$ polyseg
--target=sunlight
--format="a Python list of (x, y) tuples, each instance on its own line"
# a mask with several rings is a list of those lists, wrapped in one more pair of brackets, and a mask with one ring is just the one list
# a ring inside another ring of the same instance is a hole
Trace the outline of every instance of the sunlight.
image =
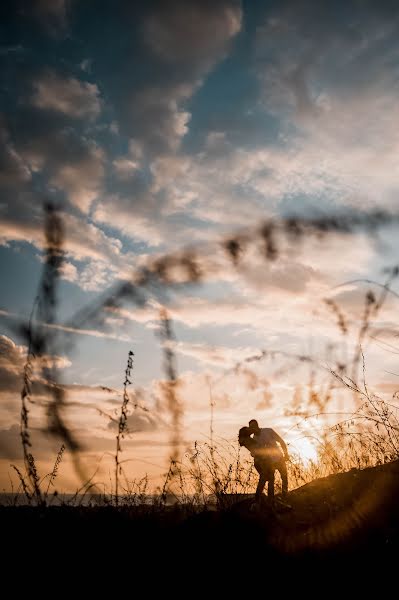
[(306, 464), (312, 461), (317, 461), (317, 451), (315, 447), (308, 438), (304, 437), (303, 438), (297, 439), (291, 443), (289, 447), (293, 452), (298, 454), (304, 462)]

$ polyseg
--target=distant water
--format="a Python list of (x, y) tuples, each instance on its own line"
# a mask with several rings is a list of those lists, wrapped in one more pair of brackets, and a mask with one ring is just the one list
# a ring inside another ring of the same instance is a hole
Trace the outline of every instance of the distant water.
[[(60, 506), (65, 504), (72, 506), (108, 506), (111, 502), (111, 497), (103, 494), (58, 494), (57, 496), (49, 495), (46, 500), (46, 503), (51, 506)], [(0, 506), (20, 506), (35, 505), (37, 500), (33, 499), (30, 503), (24, 494), (0, 493)], [(160, 495), (148, 495), (135, 498), (131, 497), (129, 498), (119, 497), (119, 505), (132, 506), (158, 504), (161, 500)], [(164, 503), (168, 506), (172, 506), (183, 500), (171, 494), (167, 494), (166, 498)], [(215, 504), (215, 498), (210, 495), (206, 500), (206, 504)]]
[[(88, 506), (93, 505), (99, 506), (108, 504), (110, 499), (107, 496), (95, 494), (77, 494), (58, 494), (57, 496), (49, 495), (46, 500), (47, 504), (55, 506), (59, 506), (63, 504), (78, 505)], [(30, 503), (25, 494), (0, 493), (0, 506), (14, 506), (35, 505), (37, 500), (33, 499)]]

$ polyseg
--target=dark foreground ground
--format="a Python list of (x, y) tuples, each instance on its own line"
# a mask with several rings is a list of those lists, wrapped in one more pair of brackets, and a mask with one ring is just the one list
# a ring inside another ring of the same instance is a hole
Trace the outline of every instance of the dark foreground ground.
[(97, 575), (104, 569), (119, 569), (122, 575), (132, 570), (138, 574), (145, 566), (156, 578), (159, 566), (173, 574), (188, 568), (196, 571), (200, 582), (202, 572), (219, 572), (229, 565), (225, 576), (230, 578), (240, 572), (256, 574), (267, 581), (281, 570), (288, 578), (295, 572), (313, 578), (320, 568), (338, 574), (344, 569), (356, 573), (360, 565), (363, 579), (380, 568), (386, 569), (388, 564), (399, 564), (399, 460), (389, 464), (359, 471), (354, 470), (317, 480), (289, 493), (286, 506), (278, 503), (273, 509), (266, 498), (258, 510), (251, 498), (238, 501), (226, 496), (224, 506), (217, 510), (193, 510), (176, 507), (160, 509), (145, 507), (0, 507), (1, 544), (11, 562), (17, 560), (39, 566), (39, 572), (43, 574), (43, 566), (51, 571), (51, 564), (74, 565), (74, 572), (94, 563)]

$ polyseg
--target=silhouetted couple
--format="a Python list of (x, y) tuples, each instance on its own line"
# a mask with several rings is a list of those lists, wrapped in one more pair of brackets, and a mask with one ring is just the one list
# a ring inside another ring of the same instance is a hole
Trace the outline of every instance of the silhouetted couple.
[(287, 494), (288, 490), (288, 476), (285, 461), (289, 459), (287, 447), (283, 439), (271, 428), (260, 428), (256, 420), (251, 420), (248, 427), (244, 427), (239, 430), (239, 445), (247, 448), (250, 452), (254, 459), (254, 466), (259, 474), (259, 480), (256, 491), (256, 499), (259, 501), (262, 495), (266, 482), (268, 482), (268, 496), (272, 501), (274, 498), (274, 493), (275, 471), (278, 470), (281, 476), (282, 484), (282, 492), (283, 496)]

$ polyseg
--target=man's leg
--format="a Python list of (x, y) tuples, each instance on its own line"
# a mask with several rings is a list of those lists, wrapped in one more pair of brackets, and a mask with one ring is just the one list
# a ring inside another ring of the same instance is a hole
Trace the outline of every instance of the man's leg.
[(258, 461), (254, 461), (254, 466), (255, 468), (259, 474), (259, 480), (256, 491), (256, 495), (255, 496), (258, 501), (261, 497), (267, 480), (267, 474), (260, 463)]
[(278, 466), (278, 470), (281, 476), (282, 484), (282, 495), (285, 496), (288, 492), (288, 477), (286, 465), (284, 460), (281, 460)]
[(274, 469), (271, 469), (270, 472), (268, 479), (268, 497), (272, 502), (274, 499), (274, 492), (275, 474)]

